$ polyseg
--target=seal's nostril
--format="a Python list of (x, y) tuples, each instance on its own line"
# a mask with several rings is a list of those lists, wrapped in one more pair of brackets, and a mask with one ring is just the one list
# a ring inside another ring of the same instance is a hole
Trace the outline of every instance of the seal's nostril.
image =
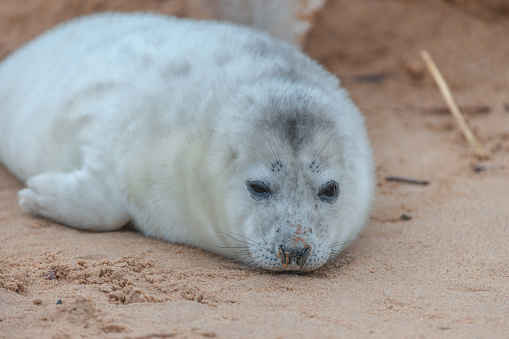
[(282, 245), (279, 246), (278, 254), (277, 254), (281, 261), (281, 263), (283, 266), (285, 269), (290, 262), (290, 253), (286, 251), (285, 252), (285, 247)]
[(302, 268), (305, 264), (308, 258), (311, 253), (311, 246), (308, 245), (307, 244), (302, 252), (300, 257), (297, 263)]
[(306, 264), (307, 260), (311, 253), (311, 246), (307, 245), (303, 248), (298, 249), (292, 248), (290, 250), (286, 250), (286, 249), (283, 245), (279, 245), (277, 255), (281, 262), (282, 266), (286, 269), (288, 265), (293, 262), (298, 265), (302, 268)]

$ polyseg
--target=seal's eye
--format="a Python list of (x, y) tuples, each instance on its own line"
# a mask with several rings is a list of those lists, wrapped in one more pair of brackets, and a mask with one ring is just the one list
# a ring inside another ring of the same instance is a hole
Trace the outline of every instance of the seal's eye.
[(336, 200), (339, 193), (339, 188), (338, 183), (334, 181), (330, 181), (323, 185), (318, 195), (319, 199), (324, 202), (332, 203)]
[(268, 199), (270, 197), (271, 193), (269, 187), (265, 183), (256, 181), (250, 181), (246, 183), (246, 185), (253, 199), (258, 200)]

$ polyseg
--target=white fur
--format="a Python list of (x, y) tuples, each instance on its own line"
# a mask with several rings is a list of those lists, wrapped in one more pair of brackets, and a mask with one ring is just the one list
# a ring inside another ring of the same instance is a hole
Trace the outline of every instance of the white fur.
[[(267, 238), (274, 239), (276, 229), (289, 232), (280, 220), (305, 220), (308, 228), (315, 227), (315, 233), (305, 239), (316, 248), (316, 262), (305, 269), (316, 269), (332, 255), (325, 245), (352, 240), (368, 218), (374, 187), (371, 153), (362, 117), (333, 76), (301, 53), (260, 33), (228, 24), (178, 19), (146, 14), (103, 14), (73, 20), (39, 37), (6, 59), (0, 66), (0, 160), (28, 187), (18, 193), (20, 205), (28, 211), (77, 228), (102, 231), (119, 229), (131, 220), (147, 235), (197, 246), (269, 269), (281, 269), (281, 264), (271, 257), (269, 262), (254, 255), (262, 247), (273, 256), (277, 251)], [(311, 143), (294, 152), (282, 138), (285, 127), (258, 127), (262, 115), (297, 105), (300, 101), (311, 102), (311, 109), (320, 106), (320, 114), (331, 122), (326, 129), (313, 128)], [(269, 204), (253, 201), (246, 188), (246, 180), (262, 178), (282, 187)], [(342, 190), (337, 203), (329, 206), (317, 202), (314, 191), (329, 178), (338, 181)], [(307, 173), (307, 166), (323, 147), (335, 162), (330, 166), (319, 174)], [(284, 174), (275, 174), (266, 168), (275, 153), (285, 163)], [(248, 236), (247, 255), (236, 255), (234, 250), (217, 246), (236, 246), (240, 244), (224, 233), (243, 241)], [(268, 102), (269, 98), (284, 98), (280, 103)], [(263, 222), (265, 215), (274, 218)]]

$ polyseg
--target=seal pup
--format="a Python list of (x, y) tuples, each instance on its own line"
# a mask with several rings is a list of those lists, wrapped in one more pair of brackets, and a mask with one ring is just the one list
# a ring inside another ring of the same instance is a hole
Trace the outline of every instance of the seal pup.
[(150, 14), (128, 14), (110, 13), (79, 18), (59, 26), (37, 38), (3, 61), (0, 66), (0, 161), (27, 186), (19, 192), (19, 203), (26, 211), (78, 229), (100, 231), (118, 230), (131, 221), (146, 235), (203, 248), (255, 267), (278, 271), (311, 271), (321, 266), (338, 253), (356, 236), (368, 217), (373, 198), (374, 176), (372, 156), (362, 116), (334, 76), (301, 52), (262, 33), (226, 23), (180, 19)]

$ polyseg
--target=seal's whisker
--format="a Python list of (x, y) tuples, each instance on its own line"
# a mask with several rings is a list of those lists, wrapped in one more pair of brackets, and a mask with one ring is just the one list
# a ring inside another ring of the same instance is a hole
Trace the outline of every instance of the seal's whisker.
[(323, 163), (333, 156), (335, 154), (330, 154), (330, 155), (326, 157), (316, 165), (316, 168), (319, 168), (321, 165)]
[[(240, 240), (228, 234), (223, 232), (218, 232), (229, 237), (234, 240), (239, 242), (242, 243), (253, 246), (263, 249), (267, 249), (255, 243), (251, 243), (246, 241)], [(251, 241), (253, 240), (249, 239), (247, 239)]]
[(225, 257), (228, 258), (235, 259), (237, 258), (236, 254), (239, 253), (245, 253), (247, 254), (248, 250), (249, 251), (247, 247), (244, 248), (239, 250), (235, 252), (226, 254)]
[(282, 164), (280, 154), (279, 156), (279, 152), (276, 146), (277, 145), (274, 145), (274, 149), (276, 153), (277, 159), (279, 162), (281, 168), (282, 168)]
[(344, 241), (333, 243), (327, 245), (328, 248), (336, 247), (345, 245), (353, 241), (354, 240), (347, 240), (349, 241)]
[(341, 251), (338, 253), (338, 257), (341, 258), (347, 259), (351, 259), (352, 253), (353, 252), (347, 251)]
[(272, 171), (272, 168), (268, 165), (262, 161), (252, 158), (251, 158), (253, 161), (258, 162), (262, 164), (268, 168), (268, 169)]
[(329, 167), (337, 164), (341, 162), (341, 159), (339, 159), (337, 160), (327, 164), (321, 168), (319, 170), (321, 171)]
[(264, 131), (265, 137), (270, 148), (276, 162), (276, 165), (279, 165), (280, 164), (280, 160), (279, 159), (276, 155), (272, 146), (265, 132)]
[[(343, 149), (340, 150), (336, 152), (334, 152), (330, 154), (326, 157), (320, 162), (315, 166), (318, 168), (323, 164), (321, 163), (323, 163), (332, 157), (338, 154), (340, 154), (344, 155), (345, 153)], [(340, 159), (339, 159), (336, 161), (340, 161)], [(327, 166), (327, 165), (328, 164), (324, 165)]]
[[(248, 241), (250, 241), (253, 245), (261, 248), (266, 250), (270, 250), (267, 248), (262, 246), (262, 245), (260, 242), (256, 242), (256, 241), (246, 236), (239, 233), (234, 232), (234, 234), (236, 234), (244, 238)], [(267, 242), (262, 236), (262, 238), (265, 242), (266, 245), (267, 243)]]
[(249, 241), (250, 241), (254, 244), (258, 244), (255, 240), (251, 239), (248, 237), (239, 233), (235, 232), (233, 233), (236, 234), (244, 238)]
[[(227, 258), (223, 258), (219, 260), (216, 261), (220, 262), (227, 263), (235, 262), (241, 264), (242, 264), (242, 261), (240, 260), (241, 256), (239, 254), (239, 257), (235, 258), (232, 257), (234, 256), (230, 256)], [(245, 259), (248, 259), (247, 255)]]
[(264, 255), (260, 255), (255, 257), (249, 257), (253, 260), (257, 260), (256, 259), (264, 257)]
[(248, 144), (243, 143), (239, 142), (241, 144), (245, 146), (249, 147), (261, 155), (273, 166), (276, 165), (270, 161), (268, 157), (261, 152), (254, 147)]
[(249, 250), (247, 249), (243, 249), (245, 250), (241, 250), (232, 254), (232, 256), (235, 255), (240, 255), (238, 256), (242, 255), (246, 257), (246, 258), (250, 258), (249, 255)]
[(245, 271), (259, 269), (259, 266), (255, 265), (253, 261), (252, 260), (242, 261), (237, 260), (233, 260), (231, 261), (241, 265), (245, 267), (227, 267)]
[(329, 232), (327, 236), (325, 238), (320, 244), (320, 246), (322, 246), (324, 242), (328, 239), (331, 234), (331, 232)]
[(342, 253), (338, 255), (333, 259), (337, 262), (338, 262), (343, 265), (346, 264), (348, 264), (354, 261), (355, 258), (352, 256), (346, 255), (343, 253)]
[(328, 138), (321, 149), (318, 153), (313, 160), (312, 165), (314, 165), (316, 161), (322, 152), (325, 148), (328, 143), (332, 137), (336, 132), (336, 128), (333, 132)]
[(343, 243), (334, 243), (336, 244), (332, 244), (325, 246), (330, 249), (331, 249), (335, 247), (339, 247), (343, 245)]
[(266, 246), (268, 242), (267, 241), (263, 236), (258, 227), (256, 227), (256, 229), (259, 235), (265, 243)]
[(242, 265), (245, 264), (243, 263), (250, 260), (249, 251), (247, 248), (233, 253), (231, 253), (224, 258), (219, 259), (218, 261), (228, 263), (235, 262)]

